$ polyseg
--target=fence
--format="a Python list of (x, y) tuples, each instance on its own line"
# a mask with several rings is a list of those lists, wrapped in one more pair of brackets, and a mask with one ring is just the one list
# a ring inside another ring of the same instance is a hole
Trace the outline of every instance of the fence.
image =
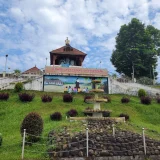
[[(92, 152), (100, 152), (99, 156), (106, 156), (113, 155), (110, 153), (114, 152), (114, 155), (126, 155), (132, 152), (137, 151), (141, 151), (141, 155), (142, 154), (142, 150), (144, 155), (146, 155), (147, 151), (146, 141), (145, 134), (145, 130), (146, 129), (142, 128), (142, 136), (139, 136), (139, 139), (135, 140), (136, 139), (132, 137), (134, 136), (119, 136), (118, 133), (116, 135), (116, 130), (114, 124), (112, 127), (112, 133), (110, 136), (102, 135), (95, 136), (93, 132), (89, 132), (88, 128), (86, 128), (85, 135), (86, 136), (81, 139), (74, 142), (69, 142), (68, 140), (67, 145), (70, 146), (74, 146), (73, 148), (69, 147), (70, 149), (65, 150), (63, 147), (63, 150), (57, 149), (56, 151), (56, 147), (65, 146), (66, 144), (67, 143), (60, 144), (62, 143), (55, 144), (37, 143), (33, 143), (29, 141), (27, 141), (26, 137), (29, 136), (33, 136), (35, 135), (28, 134), (26, 130), (25, 129), (23, 135), (22, 156), (22, 160), (23, 160), (25, 156), (25, 152), (34, 153), (39, 153), (50, 156), (52, 155), (61, 157), (65, 156), (65, 157), (69, 155), (70, 154), (76, 156), (80, 156), (80, 152), (82, 157), (88, 157), (92, 155)], [(28, 147), (26, 148), (25, 144), (32, 144), (36, 146), (46, 146), (47, 151), (31, 150), (28, 149)], [(96, 144), (104, 146), (106, 147), (105, 151), (99, 148), (95, 148)], [(130, 140), (128, 141), (121, 141), (121, 144), (120, 142), (120, 138), (121, 140), (124, 138)], [(39, 137), (46, 140), (49, 137)], [(114, 144), (118, 144), (112, 147), (114, 142), (111, 141), (117, 142), (119, 143), (114, 143)], [(135, 146), (134, 148), (128, 147), (130, 146)], [(53, 149), (47, 149), (47, 148), (51, 147)], [(123, 150), (122, 147), (120, 150), (120, 146), (123, 146)], [(80, 146), (76, 148), (75, 146)], [(101, 139), (102, 141), (99, 140)]]
[[(5, 148), (9, 153), (9, 147), (13, 147), (18, 145), (20, 147), (21, 145), (21, 156), (22, 160), (24, 160), (28, 155), (33, 154), (40, 155), (44, 157), (43, 159), (47, 158), (62, 157), (70, 157), (70, 154), (75, 156), (73, 157), (92, 157), (93, 155), (98, 157), (113, 156), (117, 156), (140, 155), (160, 155), (160, 142), (158, 141), (153, 140), (149, 139), (145, 136), (145, 133), (146, 129), (142, 128), (142, 135), (131, 133), (131, 131), (129, 135), (127, 131), (123, 131), (123, 132), (118, 130), (117, 126), (113, 125), (112, 124), (111, 131), (109, 134), (103, 131), (103, 132), (99, 130), (100, 131), (95, 133), (91, 131), (87, 128), (85, 130), (75, 134), (74, 138), (77, 140), (73, 141), (68, 141), (64, 142), (64, 141), (60, 142), (57, 138), (58, 144), (55, 140), (53, 134), (52, 140), (53, 140), (51, 144), (48, 137), (37, 136), (27, 133), (27, 130), (24, 130), (23, 136), (23, 140), (20, 146), (20, 143), (16, 143), (7, 145), (2, 145), (1, 147)], [(39, 138), (41, 138), (41, 141), (39, 142), (34, 143), (28, 139), (29, 136), (33, 136)], [(20, 150), (16, 151), (16, 149), (12, 152), (18, 152), (16, 153), (20, 154)], [(70, 147), (66, 149), (65, 148), (66, 143)], [(62, 137), (68, 133), (66, 131)], [(100, 147), (103, 146), (103, 148)], [(95, 154), (98, 153), (97, 155)]]

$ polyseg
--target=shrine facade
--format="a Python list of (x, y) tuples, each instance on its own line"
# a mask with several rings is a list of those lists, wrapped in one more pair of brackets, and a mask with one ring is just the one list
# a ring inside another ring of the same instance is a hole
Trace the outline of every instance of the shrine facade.
[(92, 88), (92, 80), (99, 79), (103, 82), (99, 85), (99, 88), (103, 88), (106, 93), (108, 93), (108, 74), (107, 70), (103, 69), (89, 68), (84, 68), (83, 69), (82, 64), (87, 54), (75, 48), (73, 48), (70, 44), (70, 40), (69, 42), (68, 37), (65, 41), (65, 45), (57, 49), (50, 51), (50, 66), (46, 66), (45, 69), (45, 73), (43, 77), (43, 90), (46, 91), (60, 92), (64, 92), (64, 89), (68, 88), (72, 88), (73, 91), (76, 86), (77, 78), (78, 80), (80, 85), (79, 86), (79, 91), (81, 92)]

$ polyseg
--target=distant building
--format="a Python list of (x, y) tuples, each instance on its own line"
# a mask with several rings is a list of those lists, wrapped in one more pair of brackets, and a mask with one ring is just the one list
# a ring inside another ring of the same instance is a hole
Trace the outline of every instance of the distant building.
[(38, 77), (44, 73), (39, 69), (36, 67), (36, 64), (35, 66), (21, 73), (21, 77), (24, 78), (34, 78)]

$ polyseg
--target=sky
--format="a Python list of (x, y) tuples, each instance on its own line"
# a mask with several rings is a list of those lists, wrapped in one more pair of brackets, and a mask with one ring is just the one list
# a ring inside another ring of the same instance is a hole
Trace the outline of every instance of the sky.
[[(0, 72), (3, 72), (5, 69), (6, 55), (8, 55), (7, 62), (7, 72), (11, 72), (16, 69), (24, 71), (36, 65), (40, 69), (44, 68), (46, 64), (50, 65), (50, 56), (49, 52), (65, 45), (65, 40), (67, 36), (70, 41), (70, 45), (86, 53), (87, 55), (83, 63), (83, 67), (92, 68), (103, 68), (108, 70), (110, 74), (115, 73), (115, 67), (111, 64), (110, 59), (112, 52), (115, 48), (115, 38), (121, 26), (130, 22), (132, 18), (137, 18), (146, 25), (151, 24), (158, 29), (160, 29), (160, 4), (159, 0), (81, 0), (0, 0)], [(160, 81), (160, 60), (159, 59), (157, 70), (159, 74), (158, 76)]]

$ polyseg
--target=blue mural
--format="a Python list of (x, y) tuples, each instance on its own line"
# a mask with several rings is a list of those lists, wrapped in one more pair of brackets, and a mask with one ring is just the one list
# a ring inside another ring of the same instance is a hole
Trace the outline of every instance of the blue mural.
[(93, 84), (91, 83), (93, 79), (100, 80), (101, 80), (101, 83), (95, 86), (98, 86), (98, 88), (104, 89), (104, 92), (108, 93), (108, 78), (106, 77), (88, 77), (74, 76), (70, 76), (52, 75), (44, 75), (44, 87), (43, 85), (44, 91), (62, 92), (66, 91), (67, 92), (71, 93), (72, 92), (89, 92), (90, 89), (94, 88)]

